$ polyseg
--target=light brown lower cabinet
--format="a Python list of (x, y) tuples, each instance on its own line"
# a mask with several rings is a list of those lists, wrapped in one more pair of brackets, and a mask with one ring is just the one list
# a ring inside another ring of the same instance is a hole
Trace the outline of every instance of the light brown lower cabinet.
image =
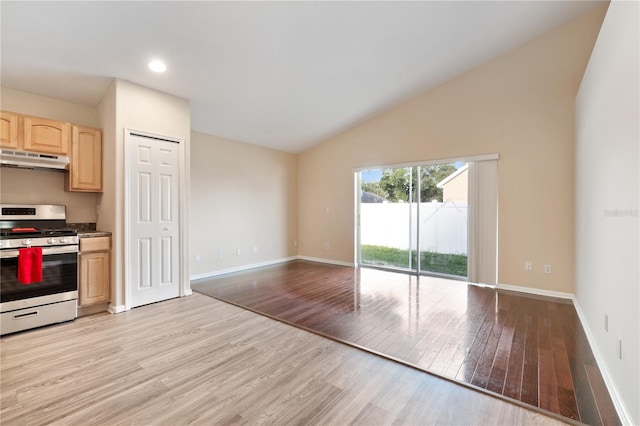
[(79, 286), (78, 305), (80, 308), (110, 302), (110, 253), (111, 237), (94, 237), (92, 238), (80, 238), (79, 269)]

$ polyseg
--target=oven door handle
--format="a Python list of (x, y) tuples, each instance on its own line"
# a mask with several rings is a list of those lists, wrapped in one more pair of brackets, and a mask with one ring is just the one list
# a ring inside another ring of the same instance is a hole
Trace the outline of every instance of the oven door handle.
[[(68, 246), (63, 246), (43, 247), (42, 252), (43, 256), (48, 255), (59, 254), (78, 253), (78, 245), (70, 245)], [(0, 252), (0, 259), (14, 258), (18, 257), (19, 250), (4, 250)]]

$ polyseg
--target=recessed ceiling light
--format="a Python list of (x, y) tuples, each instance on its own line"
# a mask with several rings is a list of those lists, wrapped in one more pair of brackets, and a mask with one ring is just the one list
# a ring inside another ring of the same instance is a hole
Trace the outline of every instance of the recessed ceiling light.
[(149, 62), (148, 66), (150, 70), (151, 70), (158, 73), (165, 72), (167, 68), (165, 64), (162, 61), (158, 60), (154, 60), (150, 62)]

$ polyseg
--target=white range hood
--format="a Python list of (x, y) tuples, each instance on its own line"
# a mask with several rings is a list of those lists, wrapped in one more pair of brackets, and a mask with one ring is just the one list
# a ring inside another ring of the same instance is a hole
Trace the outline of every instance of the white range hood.
[(49, 154), (44, 154), (22, 151), (2, 149), (0, 152), (0, 165), (12, 167), (36, 169), (50, 169), (62, 171), (66, 170), (69, 164), (69, 157), (65, 156)]

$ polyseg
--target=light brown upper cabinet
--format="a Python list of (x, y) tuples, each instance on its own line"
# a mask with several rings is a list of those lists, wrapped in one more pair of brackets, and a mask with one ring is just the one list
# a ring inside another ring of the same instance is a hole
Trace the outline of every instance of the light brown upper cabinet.
[(102, 192), (102, 134), (100, 129), (76, 126), (72, 126), (71, 156), (71, 160), (66, 181), (67, 190), (81, 192)]
[(24, 149), (30, 151), (63, 155), (69, 155), (69, 144), (71, 132), (71, 124), (42, 118), (25, 116), (23, 121), (24, 131)]
[(24, 150), (38, 153), (70, 156), (69, 171), (65, 180), (65, 190), (76, 192), (103, 192), (102, 174), (102, 131), (98, 129), (74, 125), (70, 123), (19, 114), (1, 110), (1, 134), (0, 147), (9, 149)]
[(18, 115), (13, 113), (2, 111), (0, 116), (1, 132), (0, 143), (0, 147), (5, 148), (14, 149), (18, 149), (18, 140), (19, 142), (18, 133)]

